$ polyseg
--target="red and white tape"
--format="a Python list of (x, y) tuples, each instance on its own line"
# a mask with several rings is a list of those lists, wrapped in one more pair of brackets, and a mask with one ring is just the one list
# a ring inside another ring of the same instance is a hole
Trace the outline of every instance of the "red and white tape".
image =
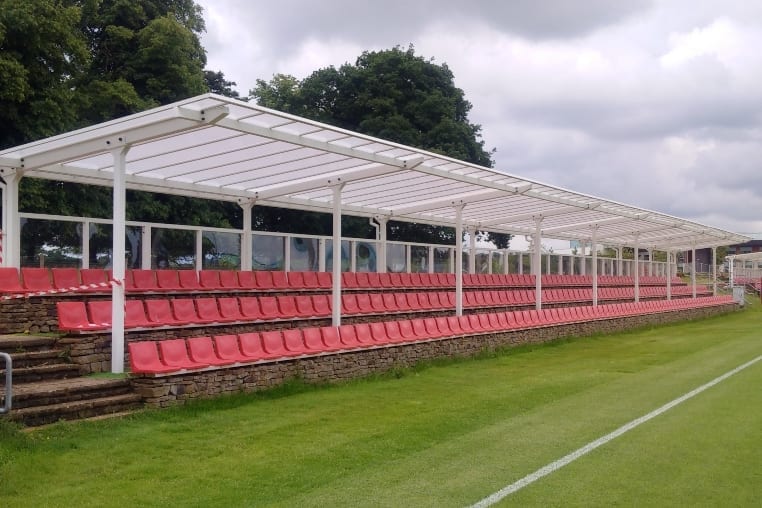
[(75, 293), (83, 291), (101, 288), (110, 288), (115, 285), (119, 286), (123, 285), (121, 281), (115, 279), (111, 279), (107, 282), (86, 284), (64, 288), (60, 288), (42, 291), (37, 291), (25, 293), (19, 293), (8, 295), (3, 295), (0, 299), (4, 300), (28, 298), (30, 297), (69, 293)]

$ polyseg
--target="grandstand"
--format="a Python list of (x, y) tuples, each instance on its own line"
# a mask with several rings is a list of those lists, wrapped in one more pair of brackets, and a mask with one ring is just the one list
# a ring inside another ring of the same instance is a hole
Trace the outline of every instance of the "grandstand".
[[(109, 371), (121, 374), (129, 364), (143, 398), (159, 405), (187, 400), (179, 386), (194, 385), (193, 397), (262, 386), (298, 374), (308, 379), (330, 370), (329, 376), (359, 375), (353, 364), (375, 364), (380, 369), (431, 357), (475, 353), (484, 348), (636, 326), (729, 311), (733, 301), (717, 294), (717, 287), (697, 285), (693, 268), (690, 284), (676, 276), (675, 253), (715, 247), (746, 241), (744, 236), (672, 216), (582, 194), (223, 97), (209, 94), (0, 152), (0, 172), (4, 178), (0, 329), (6, 333), (53, 330), (65, 334), (55, 343), (65, 347), (81, 373)], [(111, 228), (111, 252), (127, 252), (132, 257), (109, 256), (110, 269), (90, 266), (88, 235), (83, 235), (75, 267), (30, 267), (21, 260), (22, 219)], [(126, 222), (125, 198), (127, 188), (237, 202), (245, 213), (242, 230)], [(113, 220), (19, 214), (18, 197), (20, 178), (43, 178), (113, 187)], [(366, 217), (379, 227), (374, 240), (266, 234), (252, 230), (251, 209), (256, 205), (332, 213), (334, 232), (340, 232), (342, 214)], [(405, 244), (386, 240), (386, 223), (391, 220), (450, 226), (456, 230), (456, 246)], [(183, 269), (160, 267), (151, 232), (164, 229), (186, 232), (195, 248), (182, 257)], [(472, 233), (470, 246), (463, 245), (464, 232), (486, 231), (532, 236), (532, 252), (478, 251)], [(542, 238), (579, 241), (592, 247), (590, 256), (552, 255), (541, 252)], [(205, 238), (224, 246), (232, 262), (225, 270), (209, 266), (201, 246)], [(622, 247), (667, 253), (665, 263), (622, 260)], [(615, 246), (618, 258), (599, 258), (597, 245)], [(136, 240), (127, 248), (126, 236)]]

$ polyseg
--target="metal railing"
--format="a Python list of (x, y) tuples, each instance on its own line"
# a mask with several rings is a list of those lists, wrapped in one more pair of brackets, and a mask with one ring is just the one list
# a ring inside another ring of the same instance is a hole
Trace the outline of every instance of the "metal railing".
[(5, 359), (5, 376), (6, 380), (5, 387), (5, 393), (4, 404), (2, 408), (0, 408), (0, 414), (10, 413), (12, 403), (12, 360), (10, 355), (6, 353), (0, 352), (0, 358)]

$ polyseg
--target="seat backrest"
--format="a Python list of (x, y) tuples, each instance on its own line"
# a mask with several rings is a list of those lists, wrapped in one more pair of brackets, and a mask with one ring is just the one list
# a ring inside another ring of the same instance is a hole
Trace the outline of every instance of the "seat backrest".
[[(107, 271), (101, 268), (84, 268), (80, 270), (81, 283), (83, 284), (100, 286), (105, 284), (108, 282)], [(107, 286), (103, 286), (105, 291), (106, 287)]]
[(242, 320), (244, 317), (239, 306), (239, 300), (235, 297), (221, 297), (216, 300), (219, 307), (220, 315), (226, 319), (237, 320)]
[(172, 269), (157, 269), (155, 273), (157, 286), (162, 289), (169, 290), (175, 290), (181, 288), (178, 274), (178, 270)]
[(53, 288), (50, 277), (49, 271), (47, 268), (27, 267), (22, 267), (21, 272), (23, 279), (23, 287), (28, 290), (37, 291), (45, 291), (52, 290)]
[(261, 332), (262, 344), (264, 350), (271, 356), (284, 356), (288, 354), (283, 341), (283, 337), (280, 330), (270, 330)]
[(264, 358), (267, 354), (263, 348), (261, 337), (259, 332), (246, 332), (238, 335), (240, 350), (243, 355), (254, 360)]
[(104, 301), (91, 301), (87, 302), (88, 313), (90, 322), (100, 325), (105, 325), (110, 326), (112, 322), (112, 301)]
[(287, 329), (282, 331), (283, 341), (285, 347), (288, 351), (295, 352), (305, 352), (306, 348), (303, 341), (302, 333), (301, 329), (297, 328), (293, 328), (291, 329)]
[(125, 327), (138, 327), (149, 326), (150, 324), (146, 315), (144, 304), (142, 300), (127, 300), (125, 303), (125, 318), (124, 316)]
[(205, 269), (198, 272), (200, 287), (211, 290), (217, 290), (222, 288), (220, 280), (220, 270), (210, 269)]
[(298, 311), (296, 305), (295, 297), (290, 295), (282, 295), (277, 297), (277, 303), (280, 314), (280, 317), (289, 318), (298, 316)]
[(272, 272), (268, 271), (260, 271), (262, 270), (253, 272), (257, 288), (265, 290), (266, 289), (272, 289), (273, 287)]
[(56, 289), (65, 289), (78, 287), (81, 284), (78, 269), (74, 268), (55, 267), (51, 269), (53, 284)]
[(217, 356), (210, 336), (204, 336), (202, 337), (195, 337), (186, 339), (189, 356), (192, 360), (203, 363), (216, 364), (222, 363), (222, 359)]
[(64, 301), (56, 303), (59, 330), (80, 330), (90, 327), (90, 322), (87, 313), (85, 301)]
[(222, 319), (217, 302), (216, 298), (212, 297), (205, 297), (203, 298), (197, 298), (194, 300), (198, 316), (203, 320), (212, 320), (216, 321)]
[(17, 267), (0, 267), (0, 292), (20, 292), (24, 290), (20, 282), (19, 273)]
[(320, 327), (320, 331), (323, 342), (328, 348), (335, 349), (341, 347), (341, 342), (338, 331), (338, 327), (328, 326)]
[(221, 270), (219, 274), (220, 280), (220, 284), (222, 288), (231, 289), (240, 289), (241, 287), (239, 280), (237, 271), (233, 270)]
[(220, 358), (232, 360), (240, 360), (243, 356), (240, 350), (238, 340), (238, 336), (234, 334), (227, 334), (221, 335), (214, 336), (214, 343), (216, 347), (217, 354)]
[(259, 300), (257, 297), (249, 296), (243, 296), (237, 298), (240, 306), (241, 312), (245, 318), (250, 319), (262, 319), (262, 313), (260, 307)]
[(273, 288), (278, 289), (288, 289), (289, 287), (287, 276), (285, 271), (273, 271), (271, 273), (273, 285)]
[(170, 301), (166, 299), (149, 299), (145, 301), (146, 312), (148, 319), (152, 322), (163, 325), (168, 324), (172, 324), (176, 322), (171, 309)]
[(198, 278), (197, 272), (194, 270), (178, 270), (178, 276), (179, 282), (181, 287), (185, 289), (201, 289)]
[(243, 271), (237, 271), (237, 275), (240, 287), (244, 289), (256, 289), (256, 281), (254, 276), (254, 272), (249, 270), (245, 270)]
[(314, 351), (322, 351), (326, 349), (326, 347), (322, 340), (320, 328), (316, 327), (310, 327), (302, 330), (303, 340), (305, 345), (307, 349)]
[(171, 305), (174, 316), (178, 321), (190, 324), (198, 322), (202, 320), (198, 316), (194, 302), (192, 298), (177, 298), (172, 300), (171, 301)]
[(131, 269), (134, 288), (138, 290), (155, 290), (158, 288), (155, 270)]

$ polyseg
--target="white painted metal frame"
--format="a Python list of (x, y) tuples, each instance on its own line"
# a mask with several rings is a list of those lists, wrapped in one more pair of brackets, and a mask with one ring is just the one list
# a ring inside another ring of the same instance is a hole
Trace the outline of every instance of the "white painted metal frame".
[[(221, 96), (207, 94), (0, 152), (0, 173), (6, 184), (3, 200), (8, 214), (6, 255), (16, 267), (19, 261), (18, 228), (18, 180), (24, 176), (114, 187), (114, 276), (120, 281), (124, 276), (124, 245), (125, 189), (130, 189), (333, 213), (335, 236), (340, 223), (339, 212), (359, 216), (424, 223), (500, 233), (532, 235), (537, 239), (534, 273), (541, 274), (540, 237), (591, 242), (593, 231), (597, 242), (630, 246), (637, 240), (642, 247), (673, 251), (746, 242), (749, 238), (701, 224), (548, 185), (418, 149), (385, 141)], [(114, 286), (113, 301), (114, 311), (113, 370), (120, 373), (124, 331), (118, 326), (123, 317), (123, 287)], [(333, 278), (334, 325), (340, 322), (340, 282)], [(334, 250), (334, 276), (340, 271), (340, 245), (337, 240)], [(456, 273), (462, 272), (462, 244), (458, 234)], [(458, 283), (456, 313), (462, 313), (462, 284)], [(537, 277), (538, 309), (541, 280)]]

